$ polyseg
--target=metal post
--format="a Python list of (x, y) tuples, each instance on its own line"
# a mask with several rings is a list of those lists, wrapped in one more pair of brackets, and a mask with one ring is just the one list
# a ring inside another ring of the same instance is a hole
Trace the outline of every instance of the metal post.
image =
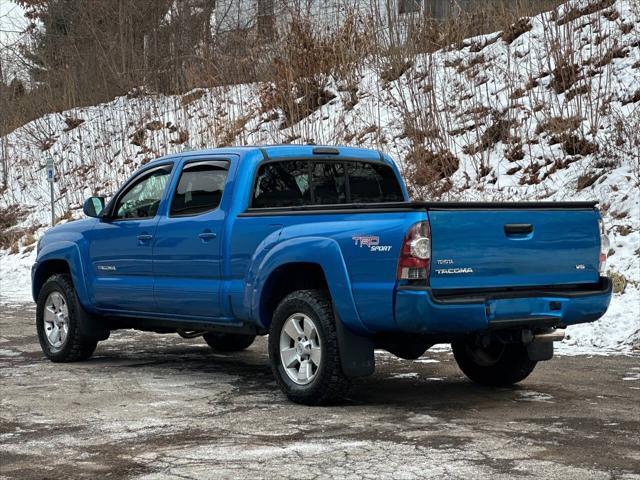
[(51, 214), (51, 226), (53, 227), (55, 224), (55, 220), (54, 197), (54, 182), (55, 178), (54, 173), (54, 167), (53, 158), (49, 157), (47, 160), (46, 171), (47, 169), (47, 179), (50, 184), (50, 192)]
[(52, 228), (55, 224), (55, 220), (54, 199), (54, 183), (52, 180), (50, 183), (50, 192), (51, 212), (51, 222)]

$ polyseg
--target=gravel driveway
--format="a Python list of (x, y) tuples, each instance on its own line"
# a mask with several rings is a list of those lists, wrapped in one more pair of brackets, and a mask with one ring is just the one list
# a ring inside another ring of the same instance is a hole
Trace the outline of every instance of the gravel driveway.
[(477, 478), (640, 479), (640, 356), (565, 356), (540, 364), (532, 376), (515, 389), (484, 389), (464, 379), (448, 351), (429, 352), (416, 362), (402, 361), (384, 353), (376, 354), (377, 372), (373, 377), (357, 382), (348, 404), (332, 407), (311, 408), (290, 404), (278, 390), (270, 372), (265, 339), (259, 339), (248, 351), (230, 355), (214, 354), (201, 339), (184, 340), (176, 335), (159, 335), (127, 331), (117, 332), (99, 346), (92, 360), (75, 364), (53, 364), (43, 358), (35, 334), (33, 306), (0, 308), (0, 478), (30, 479), (99, 478), (161, 479), (166, 478), (289, 478), (297, 480), (323, 478)]

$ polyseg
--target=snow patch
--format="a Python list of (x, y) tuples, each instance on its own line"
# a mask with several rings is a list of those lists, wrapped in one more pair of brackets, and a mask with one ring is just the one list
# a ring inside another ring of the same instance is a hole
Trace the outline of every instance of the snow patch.
[(548, 394), (535, 391), (519, 391), (516, 400), (521, 401), (540, 402), (553, 403), (553, 396)]

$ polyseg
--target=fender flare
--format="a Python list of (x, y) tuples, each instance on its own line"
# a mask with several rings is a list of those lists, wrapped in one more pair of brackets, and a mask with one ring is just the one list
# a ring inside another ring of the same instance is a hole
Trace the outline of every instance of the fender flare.
[(32, 296), (37, 303), (38, 292), (35, 280), (40, 276), (48, 261), (64, 261), (69, 267), (73, 284), (79, 304), (79, 323), (81, 332), (86, 335), (101, 340), (108, 338), (109, 334), (109, 329), (93, 312), (89, 300), (84, 269), (80, 251), (78, 245), (70, 241), (62, 240), (47, 244), (39, 254), (32, 273)]
[[(352, 293), (351, 285), (343, 255), (337, 242), (332, 239), (321, 237), (298, 237), (281, 242), (266, 252), (255, 272), (247, 281), (247, 288), (250, 289), (252, 318), (266, 328), (260, 316), (260, 307), (264, 287), (269, 277), (277, 268), (290, 263), (317, 263), (322, 269), (329, 288), (334, 310), (334, 315), (342, 368), (346, 376), (353, 378), (371, 375), (375, 371), (374, 343), (369, 337), (371, 332), (360, 319)], [(309, 252), (314, 252), (313, 258), (309, 259)]]
[(82, 259), (78, 245), (72, 241), (61, 240), (46, 245), (38, 255), (37, 262), (32, 273), (32, 296), (36, 302), (39, 291), (36, 291), (36, 285), (35, 280), (41, 273), (47, 262), (54, 260), (63, 261), (68, 265), (77, 295), (83, 307), (90, 307), (88, 293)]
[(335, 240), (323, 237), (297, 237), (283, 241), (267, 251), (255, 269), (251, 268), (246, 283), (250, 300), (252, 318), (259, 324), (266, 328), (260, 316), (260, 306), (264, 287), (270, 275), (278, 268), (289, 263), (315, 263), (321, 266), (328, 285), (333, 305), (346, 327), (358, 334), (366, 334), (371, 333), (361, 320), (356, 307), (346, 265), (339, 246)]

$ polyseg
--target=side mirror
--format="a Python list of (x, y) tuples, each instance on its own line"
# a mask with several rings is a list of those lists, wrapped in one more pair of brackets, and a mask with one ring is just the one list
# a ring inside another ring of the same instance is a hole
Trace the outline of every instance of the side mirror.
[(83, 205), (83, 210), (84, 214), (90, 217), (99, 218), (104, 208), (105, 204), (104, 197), (90, 197), (86, 199)]

